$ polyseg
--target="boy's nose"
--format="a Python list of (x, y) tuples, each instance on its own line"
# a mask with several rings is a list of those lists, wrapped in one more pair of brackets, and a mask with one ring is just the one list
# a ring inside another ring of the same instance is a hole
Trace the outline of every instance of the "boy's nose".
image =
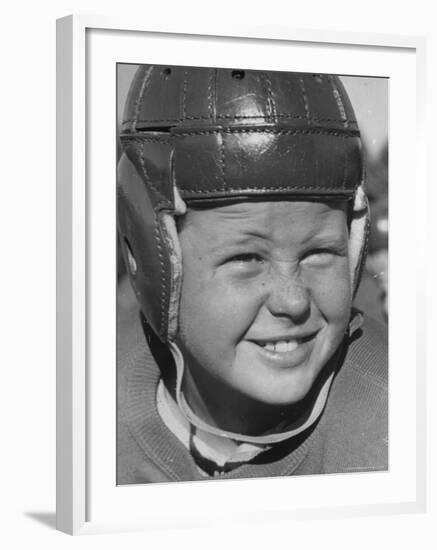
[(267, 302), (267, 306), (273, 316), (290, 317), (294, 322), (302, 322), (307, 318), (310, 312), (310, 298), (308, 289), (302, 282), (298, 276), (289, 274), (278, 274), (271, 282), (271, 286), (269, 296)]

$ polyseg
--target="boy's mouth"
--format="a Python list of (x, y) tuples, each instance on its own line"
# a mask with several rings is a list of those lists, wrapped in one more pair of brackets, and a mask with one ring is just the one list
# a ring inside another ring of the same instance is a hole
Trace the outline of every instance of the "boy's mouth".
[(291, 340), (287, 341), (284, 340), (276, 342), (269, 342), (257, 344), (269, 351), (280, 352), (285, 352), (294, 351), (298, 346), (300, 342), (299, 340)]
[(291, 352), (297, 349), (300, 344), (307, 342), (313, 339), (316, 335), (318, 331), (316, 331), (308, 335), (297, 338), (290, 338), (270, 339), (272, 340), (264, 339), (252, 339), (251, 342), (263, 348), (267, 351), (279, 353), (284, 353)]

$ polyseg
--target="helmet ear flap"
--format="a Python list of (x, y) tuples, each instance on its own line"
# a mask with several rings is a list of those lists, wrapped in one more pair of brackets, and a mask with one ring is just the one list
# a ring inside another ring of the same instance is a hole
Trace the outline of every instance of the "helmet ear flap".
[(119, 161), (117, 188), (118, 200), (118, 228), (122, 244), (122, 253), (134, 291), (141, 308), (152, 328), (161, 339), (165, 340), (167, 335), (168, 319), (166, 312), (168, 311), (171, 270), (160, 220), (162, 214), (154, 208), (144, 181), (125, 153)]
[(169, 203), (155, 202), (147, 183), (125, 153), (119, 162), (117, 190), (118, 194), (118, 228), (122, 244), (122, 252), (132, 285), (141, 309), (148, 323), (158, 337), (164, 342), (175, 339), (177, 331), (179, 301), (182, 279), (182, 260), (174, 215), (180, 215), (185, 212), (185, 205), (175, 188), (175, 207), (171, 207)]

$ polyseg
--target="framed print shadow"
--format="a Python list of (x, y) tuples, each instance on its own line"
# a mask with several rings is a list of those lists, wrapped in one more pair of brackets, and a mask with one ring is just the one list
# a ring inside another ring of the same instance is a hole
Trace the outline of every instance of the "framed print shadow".
[[(123, 529), (213, 525), (221, 521), (263, 520), (421, 510), (425, 500), (424, 436), (420, 407), (424, 365), (419, 351), (420, 330), (413, 340), (399, 312), (423, 307), (414, 293), (406, 298), (401, 287), (420, 285), (415, 273), (400, 269), (403, 249), (415, 250), (420, 227), (403, 189), (403, 182), (416, 181), (415, 192), (420, 193), (420, 161), (400, 136), (407, 131), (419, 143), (421, 114), (416, 95), (423, 68), (423, 41), (407, 37), (369, 36), (365, 44), (353, 34), (321, 37), (311, 31), (242, 31), (208, 30), (149, 28), (127, 21), (72, 16), (58, 21), (58, 230), (57, 485), (58, 529), (74, 534)], [(402, 375), (401, 362), (409, 362), (414, 372), (407, 380)], [(403, 433), (414, 434), (406, 450)], [(408, 227), (401, 212), (410, 211)]]

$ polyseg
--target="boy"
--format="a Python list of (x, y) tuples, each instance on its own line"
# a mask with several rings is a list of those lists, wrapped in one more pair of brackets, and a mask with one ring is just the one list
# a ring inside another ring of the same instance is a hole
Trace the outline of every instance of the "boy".
[(359, 132), (351, 104), (339, 79), (328, 75), (194, 68), (141, 66), (135, 75), (126, 105), (121, 136), (124, 154), (119, 164), (119, 229), (125, 263), (140, 307), (144, 338), (120, 365), (118, 452), (118, 484), (362, 471), (387, 469), (387, 350), (376, 325), (362, 322), (361, 315), (351, 307), (365, 257), (368, 229), (367, 202), (362, 188), (363, 170)]

